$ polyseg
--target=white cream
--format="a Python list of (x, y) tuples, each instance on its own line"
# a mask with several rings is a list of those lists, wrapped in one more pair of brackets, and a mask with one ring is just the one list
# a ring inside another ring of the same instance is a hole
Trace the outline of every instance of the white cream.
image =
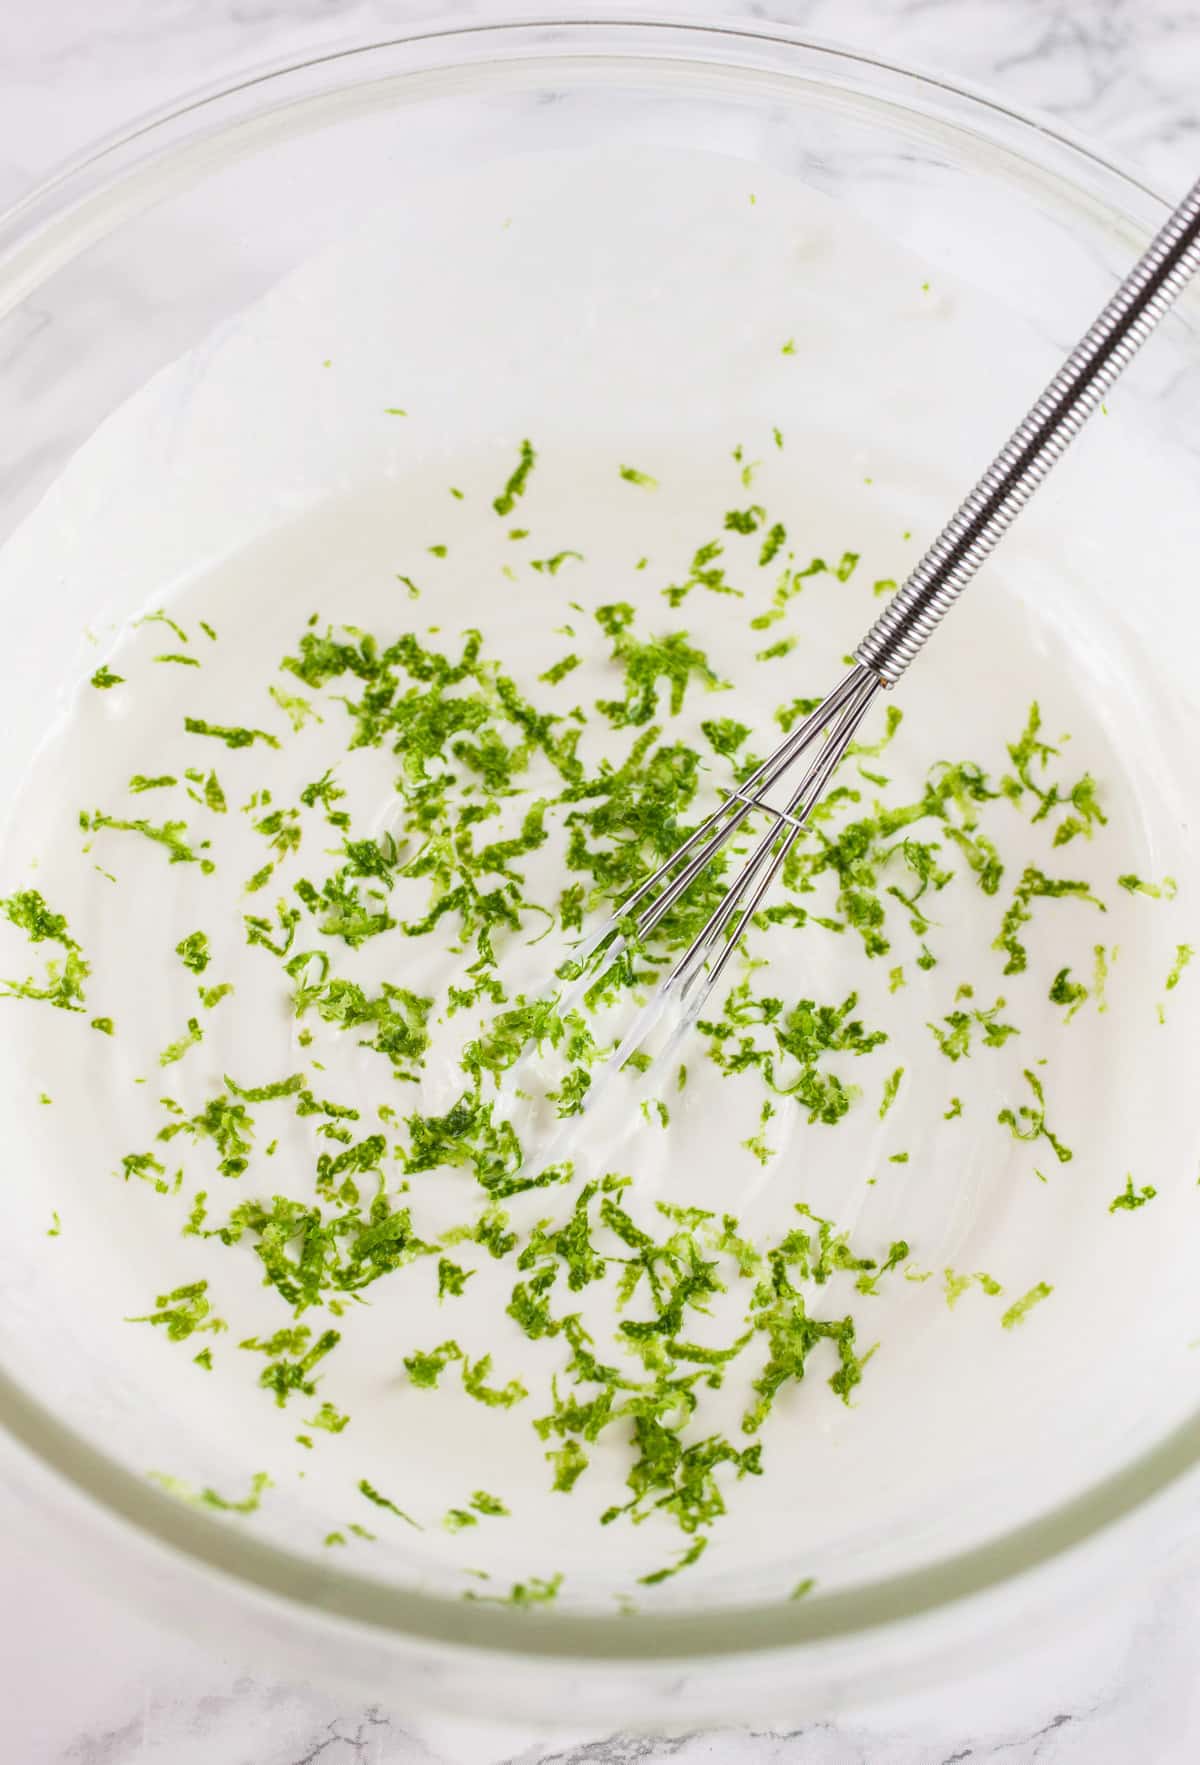
[[(531, 1417), (544, 1414), (561, 1345), (529, 1342), (503, 1314), (514, 1266), (456, 1251), (477, 1272), (462, 1299), (436, 1304), (433, 1259), (379, 1281), (346, 1316), (319, 1390), (353, 1421), (336, 1437), (304, 1426), (316, 1400), (276, 1408), (237, 1342), (290, 1321), (251, 1252), (180, 1235), (198, 1188), (217, 1224), (241, 1198), (309, 1194), (319, 1142), (285, 1102), (261, 1105), (251, 1170), (236, 1184), (217, 1177), (212, 1145), (156, 1144), (165, 1093), (193, 1112), (230, 1077), (252, 1087), (304, 1068), (315, 1090), (362, 1109), (445, 1109), (460, 1089), (461, 1016), (440, 1027), (421, 1087), (396, 1084), (386, 1061), (318, 1022), (303, 1048), (278, 963), (245, 943), (242, 919), (332, 868), (333, 830), (307, 816), (302, 846), (256, 896), (241, 887), (267, 856), (240, 805), (266, 785), (279, 805), (334, 764), (356, 832), (398, 829), (391, 754), (346, 748), (349, 724), (333, 688), (298, 735), (266, 691), (310, 617), (455, 650), (469, 625), (539, 705), (586, 706), (621, 693), (593, 608), (632, 600), (642, 634), (684, 628), (732, 687), (712, 694), (695, 681), (669, 734), (706, 751), (700, 720), (736, 716), (765, 753), (780, 702), (829, 689), (879, 601), (871, 585), (903, 576), (1010, 415), (1015, 380), (1034, 388), (1052, 350), (1010, 326), (997, 353), (998, 310), (853, 226), (800, 189), (724, 160), (668, 154), (509, 166), (413, 201), (296, 276), (116, 415), (0, 559), (0, 593), (24, 593), (29, 642), (49, 642), (85, 604), (103, 642), (80, 652), (58, 720), (25, 779), (5, 838), (4, 888), (35, 886), (67, 916), (93, 967), (84, 1018), (13, 1001), (0, 1081), (9, 1129), (13, 1288), (0, 1336), (5, 1361), (121, 1461), (239, 1497), (259, 1470), (275, 1483), (251, 1525), (307, 1554), (355, 1520), (380, 1536), (350, 1544), (361, 1569), (443, 1590), (564, 1573), (563, 1601), (602, 1608), (689, 1542), (668, 1522), (596, 1524), (623, 1489), (632, 1454), (612, 1428), (571, 1496), (555, 1495)], [(893, 1275), (866, 1297), (843, 1275), (813, 1297), (816, 1316), (855, 1312), (861, 1349), (880, 1343), (849, 1408), (825, 1388), (833, 1355), (818, 1349), (803, 1387), (785, 1388), (763, 1433), (765, 1476), (733, 1484), (704, 1563), (639, 1600), (782, 1598), (802, 1576), (828, 1587), (914, 1564), (1033, 1515), (1186, 1413), (1197, 1312), (1177, 1251), (1197, 1202), (1187, 1057), (1197, 1030), (1194, 976), (1163, 993), (1176, 944), (1195, 939), (1194, 836), (1182, 821), (1195, 716), (1111, 603), (1159, 567), (1104, 494), (1138, 459), (1118, 431), (1098, 436), (953, 619), (899, 696), (905, 724), (882, 760), (890, 803), (914, 798), (931, 762), (974, 758), (996, 777), (1035, 697), (1050, 740), (1071, 731), (1064, 771), (1100, 779), (1108, 827), (1054, 851), (1048, 827), (1001, 803), (984, 820), (1007, 867), (996, 897), (962, 880), (929, 902), (934, 970), (893, 902), (890, 955), (867, 963), (853, 933), (775, 930), (761, 991), (834, 1003), (857, 990), (864, 1022), (890, 1039), (867, 1057), (828, 1062), (864, 1095), (837, 1127), (812, 1126), (780, 1099), (765, 1168), (743, 1145), (759, 1129), (760, 1080), (722, 1078), (696, 1045), (668, 1132), (648, 1128), (622, 1154), (640, 1195), (730, 1211), (760, 1241), (788, 1229), (798, 1200), (847, 1228), (860, 1255), (905, 1236), (924, 1283)], [(754, 563), (759, 540), (720, 532), (723, 511), (756, 502), (786, 524), (793, 563), (861, 554), (850, 581), (817, 575), (768, 631), (749, 629), (779, 575)], [(434, 992), (456, 971), (445, 940), (394, 933), (333, 954), (340, 974)], [(510, 1412), (476, 1406), (449, 1370), (436, 1393), (411, 1387), (402, 1356), (450, 1337), (531, 1390)], [(1108, 913), (1073, 901), (1035, 901), (1026, 974), (1007, 978), (993, 940), (1024, 863), (1092, 882)], [(173, 1286), (204, 1277), (231, 1333), (178, 1344), (124, 1320)], [(1021, 1034), (952, 1064), (929, 1034), (966, 981)], [(179, 819), (212, 844), (213, 876), (128, 833), (79, 834), (79, 810)], [(423, 1238), (474, 1216), (483, 1195), (462, 1171), (414, 1175), (409, 1200)], [(539, 988), (562, 948), (534, 914), (501, 961), (510, 988)], [(996, 1115), (1031, 1100), (1023, 1069), (1043, 1075), (1050, 1122), (1075, 1157), (1015, 1141)], [(710, 538), (744, 600), (694, 591), (675, 613), (660, 595)], [(230, 805), (218, 818), (172, 789), (129, 795), (129, 776), (216, 768)], [(1058, 967), (1090, 982), (1096, 943), (1111, 954), (1106, 1011), (1090, 999), (1069, 1024), (1045, 994)], [(695, 1421), (732, 1437), (765, 1352), (755, 1343)], [(172, 946), (199, 927), (213, 942), (204, 984), (232, 981), (236, 994), (207, 1012)], [(185, 1176), (179, 1197), (114, 1178), (124, 1153), (153, 1149)], [(560, 815), (545, 849), (519, 864), (534, 900), (552, 899), (567, 876)], [(184, 732), (183, 715), (271, 730), (282, 745), (234, 751)], [(526, 494), (505, 520), (491, 507), (527, 434), (539, 451)], [(482, 1486), (513, 1512), (451, 1536), (439, 1520)], [(152, 659), (184, 648), (163, 624), (129, 625), (136, 611), (163, 606), (187, 633), (200, 669)], [(945, 1303), (945, 1268), (989, 1272), (1005, 1289)], [(622, 758), (632, 738), (591, 714), (580, 752)], [(0, 972), (23, 977), (44, 953), (4, 927)], [(1042, 1280), (1055, 1291), (1017, 1330), (1001, 1329), (1003, 1309)], [(1172, 902), (1129, 895), (1115, 880), (1125, 871), (1180, 883)], [(427, 1527), (414, 1533), (355, 1493), (363, 1476)], [(1159, 1190), (1151, 1207), (1109, 1214), (1128, 1173)], [(165, 1070), (157, 1057), (195, 1015), (205, 1040)], [(518, 1224), (570, 1207), (541, 1193), (511, 1204)], [(390, 905), (397, 919), (425, 911), (424, 885), (401, 883)], [(570, 650), (585, 663), (554, 688), (537, 677)], [(85, 683), (103, 654), (125, 683), (103, 693)], [(40, 733), (51, 719), (31, 690), (15, 714)], [(568, 548), (584, 554), (552, 575), (529, 563)], [(884, 1078), (906, 1068), (895, 1106), (880, 1120)], [(620, 463), (655, 475), (654, 491), (621, 480)], [(759, 650), (794, 635), (791, 654), (763, 663)], [(519, 799), (481, 837), (519, 825)], [(115, 1019), (111, 1041), (88, 1028), (92, 1012)], [(216, 1372), (189, 1365), (210, 1344)]]

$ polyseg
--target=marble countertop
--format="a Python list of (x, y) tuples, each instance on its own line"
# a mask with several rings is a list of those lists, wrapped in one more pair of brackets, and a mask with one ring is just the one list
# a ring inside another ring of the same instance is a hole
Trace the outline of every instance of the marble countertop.
[[(309, 1684), (279, 1683), (239, 1656), (206, 1653), (36, 1555), (9, 1527), (0, 1527), (0, 1582), (7, 1596), (0, 1638), (0, 1744), (11, 1765), (501, 1765), (640, 1765), (669, 1760), (682, 1765), (985, 1765), (1125, 1765), (1135, 1757), (1165, 1765), (1200, 1757), (1200, 1564), (1191, 1557), (1029, 1657), (908, 1700), (796, 1729), (661, 1737), (542, 1735), (423, 1720), (404, 1710), (356, 1706)], [(970, 79), (1085, 132), (1165, 191), (1183, 189), (1200, 163), (1200, 6), (1189, 0), (725, 0), (703, 14), (766, 18)], [(94, 136), (231, 69), (439, 16), (435, 0), (61, 0), (38, 8), (12, 2), (0, 20), (0, 201), (5, 203)], [(697, 9), (676, 3), (655, 9), (686, 16)], [(486, 15), (486, 2), (453, 10)]]

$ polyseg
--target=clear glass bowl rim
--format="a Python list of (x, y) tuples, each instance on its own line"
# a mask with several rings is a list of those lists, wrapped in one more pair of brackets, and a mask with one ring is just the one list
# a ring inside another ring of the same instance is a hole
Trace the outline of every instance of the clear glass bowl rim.
[[(0, 1422), (37, 1473), (50, 1473), (60, 1502), (72, 1501), (85, 1524), (153, 1548), (306, 1620), (365, 1627), (381, 1639), (572, 1663), (662, 1663), (829, 1646), (943, 1612), (951, 1604), (977, 1598), (1078, 1549), (1145, 1507), (1200, 1464), (1200, 1410), (1135, 1461), (1023, 1527), (930, 1566), (846, 1591), (812, 1595), (803, 1602), (733, 1610), (593, 1616), (563, 1610), (514, 1612), (404, 1590), (348, 1569), (326, 1569), (166, 1496), (93, 1447), (0, 1367)], [(526, 18), (442, 26), (375, 41), (345, 44), (298, 60), (279, 61), (207, 87), (100, 141), (63, 165), (0, 217), (0, 318), (96, 237), (120, 225), (121, 205), (110, 198), (154, 165), (157, 194), (169, 194), (159, 168), (205, 136), (227, 135), (279, 108), (346, 91), (368, 79), (457, 70), (466, 73), (523, 60), (550, 66), (561, 57), (706, 64), (733, 74), (754, 70), (820, 83), (945, 118), (1041, 170), (1052, 169), (1081, 196), (1149, 233), (1169, 207), (1163, 198), (1069, 132), (962, 83), (769, 24), (706, 24), (667, 18), (610, 16), (590, 19)]]

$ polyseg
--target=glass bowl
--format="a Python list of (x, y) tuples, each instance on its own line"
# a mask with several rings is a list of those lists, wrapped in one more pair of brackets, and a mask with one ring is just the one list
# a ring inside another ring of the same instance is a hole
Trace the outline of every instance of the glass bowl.
[[(931, 266), (986, 294), (997, 322), (988, 368), (1001, 376), (1016, 334), (1038, 333), (1048, 366), (1088, 320), (1165, 211), (1157, 196), (1065, 135), (946, 82), (774, 32), (637, 21), (469, 26), (348, 48), (203, 93), (82, 156), (0, 219), (0, 551), (96, 428), (170, 363), (209, 340), (291, 271), (395, 200), (398, 182), (583, 147), (621, 152), (699, 148), (819, 192)], [(0, 1417), (11, 1438), (10, 1487), (51, 1547), (70, 1552), (115, 1587), (196, 1632), (277, 1651), (283, 1671), (331, 1676), (379, 1696), (479, 1715), (589, 1723), (703, 1723), (810, 1712), (910, 1688), (1021, 1644), (1148, 1559), (1189, 1501), (1200, 1447), (1200, 1408), (1173, 1398), (1080, 1463), (1031, 1433), (1029, 1457), (1047, 1451), (1044, 1494), (1031, 1491), (1019, 1519), (975, 1512), (847, 1581), (794, 1603), (735, 1596), (710, 1602), (686, 1592), (660, 1612), (510, 1611), (414, 1589), (308, 1555), (150, 1488), (94, 1426), (87, 1381), (61, 1370), (88, 1351), (66, 1333), (35, 1344), (33, 1322), (56, 1281), (43, 1253), (17, 1233), (8, 1299), (0, 1310)], [(80, 626), (136, 607), (108, 580), (102, 610), (73, 577), (58, 595), (8, 593), (6, 802), (45, 732), (48, 702), (72, 675)], [(1130, 432), (1168, 485), (1200, 448), (1200, 336), (1194, 299), (1164, 329), (1121, 410)], [(1162, 683), (1188, 698), (1189, 646), (1164, 641), (1167, 630), (1186, 632), (1186, 585), (1168, 567), (1197, 549), (1195, 500), (1154, 533), (1155, 595), (1128, 617)], [(994, 406), (975, 429), (922, 430), (921, 448), (973, 473), (1020, 409)], [(1140, 517), (1114, 497), (1094, 511), (1088, 546)], [(936, 385), (909, 387), (922, 421), (938, 407)], [(1047, 518), (1079, 509), (1068, 490), (1047, 492)]]

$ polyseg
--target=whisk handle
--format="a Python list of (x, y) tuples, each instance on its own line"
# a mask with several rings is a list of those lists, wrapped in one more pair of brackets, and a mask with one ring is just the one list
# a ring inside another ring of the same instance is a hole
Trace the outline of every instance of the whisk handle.
[(1200, 180), (1177, 207), (984, 474), (856, 648), (855, 657), (889, 687), (897, 681), (1153, 329), (1200, 266)]

